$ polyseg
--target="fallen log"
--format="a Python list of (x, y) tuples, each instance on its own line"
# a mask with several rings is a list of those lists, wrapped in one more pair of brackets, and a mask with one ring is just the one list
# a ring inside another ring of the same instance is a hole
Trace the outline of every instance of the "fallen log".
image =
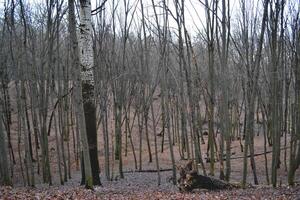
[(193, 162), (189, 161), (186, 165), (185, 167), (179, 167), (180, 178), (178, 180), (178, 185), (177, 185), (180, 191), (186, 192), (190, 192), (194, 189), (200, 189), (217, 190), (230, 189), (234, 188), (238, 188), (238, 186), (215, 178), (214, 177), (206, 176), (198, 174), (196, 170), (193, 169)]
[(188, 192), (193, 190), (194, 189), (199, 189), (218, 190), (229, 189), (236, 188), (237, 186), (223, 181), (209, 176), (200, 175), (195, 171), (187, 174), (185, 178), (180, 180), (178, 186), (180, 191), (186, 191)]

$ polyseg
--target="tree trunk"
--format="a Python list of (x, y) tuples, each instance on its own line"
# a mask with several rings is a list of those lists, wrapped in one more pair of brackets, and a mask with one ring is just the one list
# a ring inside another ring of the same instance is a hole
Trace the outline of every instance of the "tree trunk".
[[(79, 74), (81, 65), (83, 60), (80, 60), (79, 51), (76, 33), (76, 25), (74, 4), (74, 0), (68, 0), (69, 14), (69, 30), (71, 46), (72, 47), (71, 52), (71, 56), (73, 63), (74, 70), (73, 78), (75, 79), (74, 84), (75, 111), (78, 118), (76, 121), (80, 131), (80, 143), (81, 143), (83, 159), (81, 161), (83, 167), (82, 170), (82, 182), (86, 188), (93, 188), (93, 176), (91, 166), (88, 140), (85, 116), (83, 102), (83, 97), (81, 83), (81, 79)], [(81, 5), (81, 19), (83, 23), (85, 19), (89, 23), (90, 17), (85, 18), (84, 19), (85, 15), (90, 16), (90, 6), (90, 2), (86, 1), (80, 1)], [(90, 28), (90, 24), (81, 25), (81, 28)], [(82, 49), (83, 54), (81, 57), (85, 55), (85, 49)], [(89, 34), (89, 29), (87, 33), (87, 38), (91, 37)], [(81, 30), (82, 33), (87, 30)], [(92, 60), (90, 57), (88, 61)], [(87, 45), (91, 45), (89, 42)], [(90, 55), (93, 52), (89, 52)], [(91, 78), (87, 76), (86, 78)], [(84, 38), (80, 39), (83, 40)]]
[(0, 185), (12, 185), (12, 182), (10, 177), (9, 168), (9, 162), (7, 157), (8, 153), (7, 145), (6, 143), (5, 132), (3, 128), (2, 120), (3, 114), (2, 103), (2, 99), (0, 99), (1, 104), (0, 107), (0, 156), (0, 172), (1, 176), (0, 181)]
[(92, 171), (93, 185), (101, 185), (99, 174), (98, 152), (97, 147), (97, 141), (96, 118), (95, 98), (94, 93), (94, 76), (93, 71), (94, 63), (93, 54), (92, 35), (91, 12), (91, 4), (90, 0), (81, 0), (80, 3), (80, 26), (79, 24), (80, 32), (79, 44), (80, 48), (80, 58), (82, 89), (83, 104), (84, 110), (86, 129), (87, 136), (89, 149), (90, 159)]

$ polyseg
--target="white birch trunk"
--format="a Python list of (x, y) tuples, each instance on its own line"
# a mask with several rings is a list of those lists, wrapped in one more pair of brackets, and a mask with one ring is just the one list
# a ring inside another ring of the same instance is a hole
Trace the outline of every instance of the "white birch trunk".
[(92, 43), (90, 31), (91, 23), (91, 12), (90, 1), (80, 1), (80, 32), (79, 49), (78, 46), (76, 32), (75, 12), (74, 5), (74, 0), (69, 0), (69, 27), (70, 37), (72, 49), (72, 54), (71, 58), (74, 69), (73, 75), (75, 79), (74, 84), (75, 108), (75, 112), (78, 120), (76, 120), (80, 131), (80, 145), (82, 149), (84, 166), (85, 184), (86, 188), (92, 188), (93, 184), (91, 164), (89, 152), (89, 148), (86, 128), (84, 111), (83, 102), (83, 97), (82, 92), (81, 81), (85, 81), (90, 80), (89, 82), (93, 83), (93, 76), (92, 69), (93, 63), (92, 50), (92, 46), (88, 47)]
[(84, 83), (91, 84), (89, 85), (94, 85), (94, 81), (93, 68), (94, 64), (93, 55), (93, 46), (91, 30), (92, 30), (91, 21), (91, 4), (90, 0), (80, 0), (80, 36), (79, 41), (80, 55), (81, 77), (81, 81)]
[(84, 114), (81, 119), (86, 122), (81, 124), (85, 126), (80, 128), (85, 131), (84, 137), (82, 139), (84, 150), (85, 179), (86, 187), (90, 188), (92, 184), (101, 184), (98, 174), (99, 174), (99, 170), (97, 154), (97, 142), (95, 141), (91, 142), (91, 140), (97, 140), (96, 125), (95, 123), (96, 119), (94, 113), (95, 109), (94, 94), (94, 79), (93, 68), (94, 64), (93, 55), (92, 27), (91, 22), (91, 0), (80, 0), (80, 24), (79, 51), (81, 74), (81, 82), (80, 95), (83, 102), (80, 106), (80, 110), (79, 114), (82, 115)]

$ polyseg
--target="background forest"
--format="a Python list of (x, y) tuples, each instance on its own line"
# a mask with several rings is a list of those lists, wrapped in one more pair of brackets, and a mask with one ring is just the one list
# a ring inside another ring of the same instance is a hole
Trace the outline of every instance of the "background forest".
[(81, 173), (81, 183), (90, 188), (106, 180), (122, 179), (132, 172), (151, 172), (158, 185), (165, 181), (162, 177), (165, 171), (173, 172), (166, 178), (175, 185), (179, 176), (177, 167), (191, 159), (199, 174), (212, 176), (225, 181), (240, 182), (242, 187), (247, 187), (247, 183), (279, 185), (286, 184), (293, 185), (299, 181), (300, 149), (300, 5), (298, 0), (259, 0), (255, 1), (207, 0), (92, 0), (92, 9), (90, 0), (47, 0), (43, 1), (1, 0), (0, 9), (0, 185), (13, 185), (34, 186), (41, 183), (62, 184)]

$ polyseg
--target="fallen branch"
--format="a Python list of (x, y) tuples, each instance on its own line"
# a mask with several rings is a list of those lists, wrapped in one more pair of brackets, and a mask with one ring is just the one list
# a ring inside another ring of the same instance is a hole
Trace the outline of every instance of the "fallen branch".
[[(122, 173), (137, 173), (135, 172), (140, 173), (154, 173), (158, 172), (158, 170), (154, 169), (150, 169), (148, 170), (137, 170), (125, 171)], [(172, 168), (168, 168), (166, 169), (160, 169), (159, 171), (162, 172), (168, 171), (172, 171)]]
[[(266, 154), (272, 153), (273, 151), (271, 150), (269, 151), (264, 152), (260, 153), (257, 153), (253, 155), (254, 157), (259, 156)], [(243, 156), (239, 156), (235, 157), (231, 157), (230, 160), (241, 159), (245, 157)], [(289, 148), (291, 147), (284, 147), (279, 150), (281, 151)], [(209, 162), (210, 160), (210, 158), (208, 157), (204, 158), (209, 161), (206, 162)], [(251, 157), (251, 155), (247, 155), (247, 158)], [(223, 158), (223, 160), (226, 160), (226, 158)]]

